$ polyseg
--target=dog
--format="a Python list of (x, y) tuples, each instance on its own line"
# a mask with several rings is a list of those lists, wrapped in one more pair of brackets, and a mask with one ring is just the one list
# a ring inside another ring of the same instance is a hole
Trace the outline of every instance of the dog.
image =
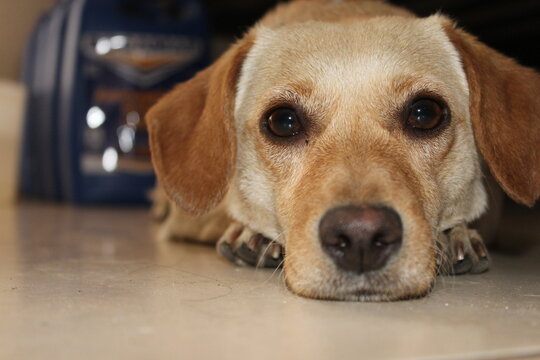
[(441, 13), (422, 19), (406, 10), (378, 0), (298, 0), (279, 5), (264, 17), (213, 64), (163, 97), (146, 115), (153, 161), (162, 191), (158, 191), (154, 212), (164, 219), (159, 236), (185, 238), (203, 242), (217, 242), (218, 253), (237, 263), (259, 266), (283, 266), (285, 283), (292, 292), (309, 298), (363, 301), (389, 301), (421, 297), (429, 293), (438, 274), (480, 273), (488, 269), (490, 259), (480, 233), (487, 237), (495, 231), (500, 211), (501, 190), (518, 203), (533, 206), (540, 195), (540, 75), (481, 43)]

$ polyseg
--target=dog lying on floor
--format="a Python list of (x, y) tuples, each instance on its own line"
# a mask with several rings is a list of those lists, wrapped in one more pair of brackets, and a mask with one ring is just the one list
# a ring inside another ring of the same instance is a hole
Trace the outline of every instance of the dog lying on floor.
[(283, 263), (286, 284), (294, 293), (313, 298), (374, 301), (395, 300), (427, 295), (438, 273), (481, 273), (489, 267), (489, 256), (479, 233), (471, 225), (479, 222), (485, 237), (496, 228), (501, 194), (498, 185), (515, 201), (532, 206), (540, 195), (540, 75), (485, 46), (441, 14), (419, 19), (406, 10), (375, 0), (298, 0), (280, 5), (262, 19), (210, 67), (175, 88), (147, 113), (154, 165), (163, 190), (176, 206), (170, 206), (164, 193), (158, 193), (154, 211), (164, 217), (160, 236), (192, 239), (203, 242), (217, 241), (218, 252), (238, 264), (277, 266)]

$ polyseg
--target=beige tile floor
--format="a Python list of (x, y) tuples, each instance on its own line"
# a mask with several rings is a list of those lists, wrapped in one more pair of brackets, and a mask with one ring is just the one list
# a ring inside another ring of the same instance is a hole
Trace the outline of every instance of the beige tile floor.
[[(0, 209), (0, 359), (340, 359), (540, 359), (540, 250), (523, 257), (495, 256), (492, 271), (482, 275), (440, 279), (433, 293), (425, 299), (394, 303), (350, 303), (314, 301), (291, 295), (284, 286), (279, 272), (234, 267), (217, 257), (212, 248), (176, 243), (160, 243), (153, 240), (151, 223), (144, 209), (76, 209), (33, 204)], [(540, 221), (529, 220), (527, 226), (518, 226), (517, 231), (540, 235)]]

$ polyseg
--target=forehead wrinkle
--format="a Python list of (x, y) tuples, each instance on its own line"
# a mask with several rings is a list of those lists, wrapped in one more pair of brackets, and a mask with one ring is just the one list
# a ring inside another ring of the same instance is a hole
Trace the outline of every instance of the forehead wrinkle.
[[(449, 42), (439, 24), (430, 19), (418, 19), (376, 18), (346, 25), (311, 22), (278, 30), (264, 31), (256, 43), (253, 55), (259, 59), (259, 71), (285, 74), (286, 79), (299, 74), (317, 74), (323, 77), (326, 73), (339, 74), (345, 69), (376, 69), (393, 71), (398, 68), (405, 68), (421, 72), (432, 71), (439, 75), (447, 74), (451, 69), (440, 69), (432, 63), (442, 65), (459, 65), (459, 56), (447, 46)], [(365, 75), (361, 71), (354, 74), (348, 73), (350, 78), (359, 78), (353, 75)]]

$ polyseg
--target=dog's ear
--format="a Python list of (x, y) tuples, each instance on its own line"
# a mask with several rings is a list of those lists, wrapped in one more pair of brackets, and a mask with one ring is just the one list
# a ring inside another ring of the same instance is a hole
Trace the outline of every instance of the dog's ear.
[(532, 69), (523, 66), (483, 44), (471, 35), (458, 28), (449, 20), (445, 18), (444, 27), (451, 41), (459, 52), (469, 84), (470, 92), (470, 107), (471, 119), (477, 145), (496, 180), (508, 195), (516, 201), (532, 207), (540, 196), (540, 75)]
[(233, 117), (237, 81), (243, 60), (252, 45), (252, 39), (246, 37), (234, 45), (211, 66), (198, 74), (190, 80), (179, 85), (150, 109), (146, 116), (149, 134), (153, 164), (161, 184), (170, 198), (183, 209), (194, 214), (202, 214), (214, 207), (222, 200), (227, 190), (229, 181), (234, 174), (236, 144)]

